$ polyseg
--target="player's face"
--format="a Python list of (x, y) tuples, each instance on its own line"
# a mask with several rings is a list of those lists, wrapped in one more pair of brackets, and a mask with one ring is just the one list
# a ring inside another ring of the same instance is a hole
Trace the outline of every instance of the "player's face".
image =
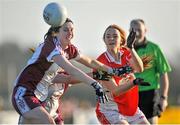
[(121, 38), (119, 30), (118, 30), (114, 28), (110, 28), (106, 30), (105, 36), (104, 40), (107, 47), (107, 49), (112, 49), (121, 47), (120, 46)]
[(143, 41), (145, 37), (146, 31), (146, 27), (145, 29), (144, 23), (143, 25), (141, 22), (134, 24), (131, 25), (130, 30), (131, 32), (132, 28), (136, 31), (136, 41), (139, 42)]
[(68, 45), (71, 41), (74, 35), (74, 25), (70, 22), (68, 22), (64, 24), (59, 30), (59, 35), (58, 35), (60, 39), (63, 44), (67, 44)]

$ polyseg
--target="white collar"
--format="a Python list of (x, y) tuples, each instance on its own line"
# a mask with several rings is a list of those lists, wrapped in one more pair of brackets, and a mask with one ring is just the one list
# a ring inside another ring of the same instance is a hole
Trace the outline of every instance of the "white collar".
[(53, 41), (56, 45), (60, 45), (61, 47), (61, 43), (59, 38), (57, 37), (53, 37)]
[(112, 55), (107, 51), (105, 53), (106, 59), (107, 57), (108, 62), (113, 62), (117, 64), (121, 64), (121, 57), (123, 54), (124, 53), (119, 50), (118, 51), (119, 57), (119, 61), (116, 61)]

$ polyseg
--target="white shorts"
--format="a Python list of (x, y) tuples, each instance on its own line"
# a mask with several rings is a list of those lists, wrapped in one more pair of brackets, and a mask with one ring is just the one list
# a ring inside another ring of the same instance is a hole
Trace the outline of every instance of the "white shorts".
[(146, 117), (145, 116), (139, 108), (138, 107), (136, 113), (132, 116), (127, 116), (123, 115), (116, 110), (111, 110), (101, 111), (97, 113), (97, 115), (98, 119), (101, 124), (117, 124), (121, 121), (124, 120), (128, 122), (130, 124), (137, 124), (142, 122), (146, 120)]

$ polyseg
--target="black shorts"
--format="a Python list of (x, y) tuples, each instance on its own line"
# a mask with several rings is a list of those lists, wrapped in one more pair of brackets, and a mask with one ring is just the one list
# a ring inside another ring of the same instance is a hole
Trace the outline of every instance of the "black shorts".
[(155, 116), (159, 116), (159, 118), (161, 114), (160, 105), (159, 107), (160, 99), (159, 90), (149, 90), (147, 91), (139, 92), (139, 106), (140, 110), (144, 113), (147, 119), (151, 118)]

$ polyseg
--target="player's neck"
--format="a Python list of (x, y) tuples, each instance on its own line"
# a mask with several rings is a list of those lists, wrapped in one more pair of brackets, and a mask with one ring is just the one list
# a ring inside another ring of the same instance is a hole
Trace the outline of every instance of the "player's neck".
[(62, 43), (61, 46), (64, 51), (68, 46), (70, 44), (64, 43)]
[(112, 48), (114, 49), (109, 49), (108, 51), (115, 60), (118, 61), (119, 59), (119, 55), (118, 48)]

